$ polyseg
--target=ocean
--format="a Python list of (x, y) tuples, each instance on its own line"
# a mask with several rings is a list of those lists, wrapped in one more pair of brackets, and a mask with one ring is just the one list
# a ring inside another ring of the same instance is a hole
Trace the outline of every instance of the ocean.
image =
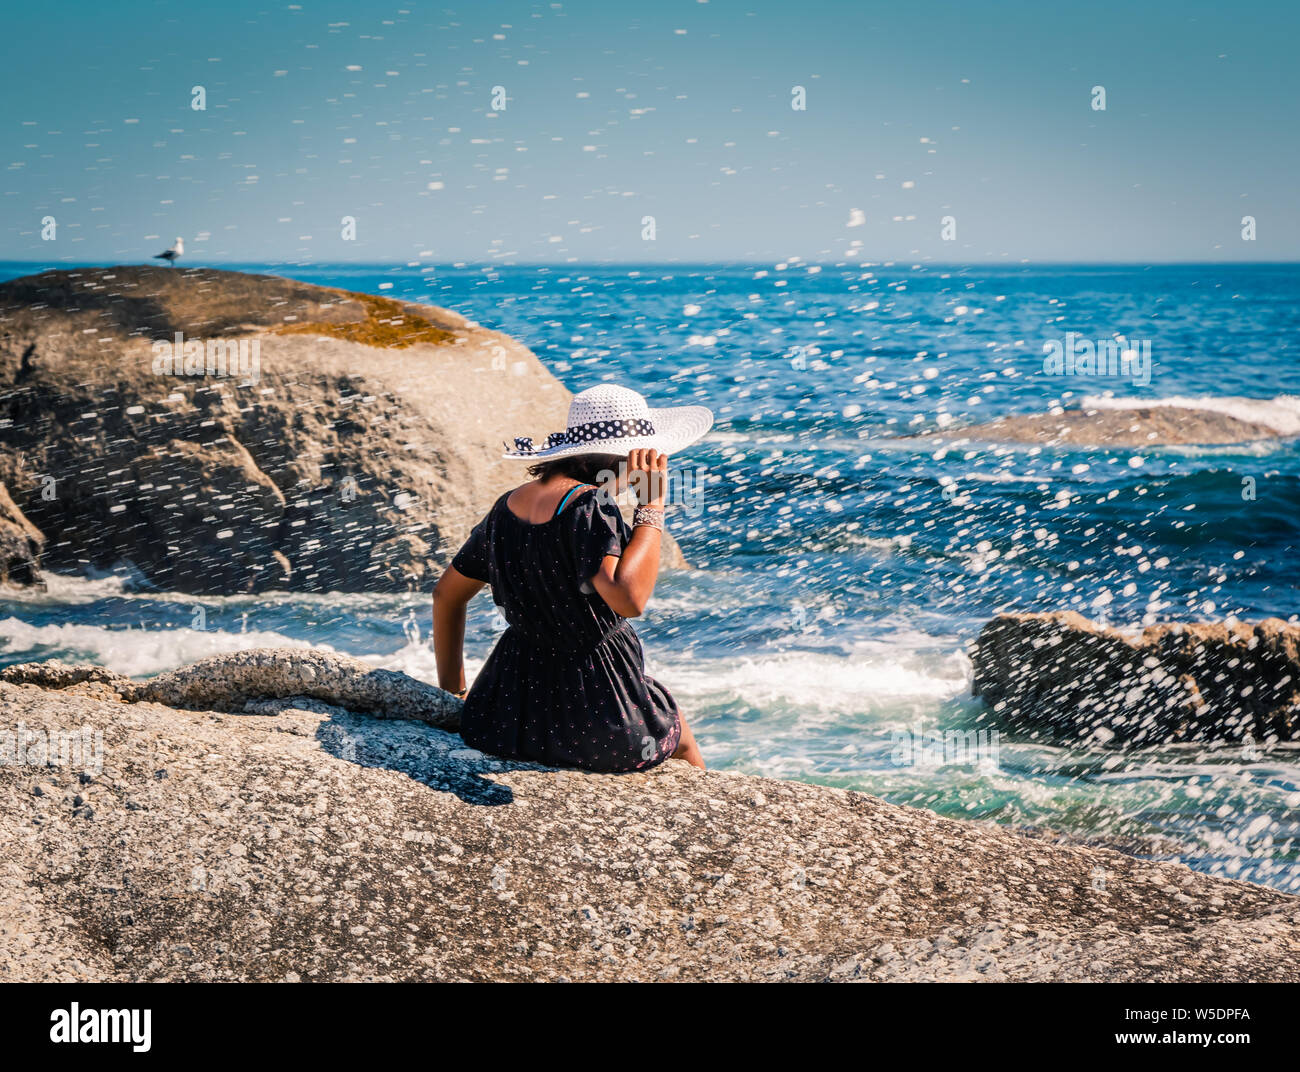
[[(525, 342), (572, 391), (609, 379), (638, 388), (655, 404), (705, 403), (718, 415), (713, 433), (674, 465), (683, 500), (669, 521), (695, 571), (664, 574), (639, 629), (652, 672), (676, 694), (712, 767), (857, 789), (956, 818), (1006, 824), (1183, 862), (1205, 872), (1300, 892), (1300, 745), (1173, 746), (1124, 752), (998, 741), (996, 762), (901, 763), (898, 742), (935, 731), (980, 726), (966, 646), (997, 612), (1072, 609), (1106, 625), (1298, 615), (1296, 568), (1300, 526), (1300, 266), (1027, 267), (785, 264), (754, 266), (228, 266), (448, 307)], [(195, 596), (134, 591), (126, 577), (52, 578), (48, 592), (0, 598), (0, 664), (51, 658), (94, 661), (129, 675), (149, 675), (215, 652), (280, 643), (329, 647), (435, 682), (428, 594)], [(1279, 438), (1232, 447), (1048, 448), (1030, 445), (943, 446), (911, 437), (1010, 414), (1038, 414), (1084, 402), (1098, 406), (1189, 405), (1219, 409), (1276, 428)], [(1151, 354), (1141, 373), (1053, 375), (1044, 370), (1044, 350), (1055, 342), (1119, 338), (1123, 352)], [(472, 608), (466, 642), (472, 674), (496, 638), (490, 602), (480, 597)], [(6, 265), (3, 279), (35, 270)]]

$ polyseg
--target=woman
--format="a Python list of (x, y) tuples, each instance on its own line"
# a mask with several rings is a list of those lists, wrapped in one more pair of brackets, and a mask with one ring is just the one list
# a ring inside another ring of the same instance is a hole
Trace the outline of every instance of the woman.
[[(460, 732), (467, 744), (494, 755), (599, 771), (644, 770), (672, 757), (705, 767), (693, 736), (668, 690), (645, 674), (641, 643), (626, 619), (642, 615), (657, 578), (664, 519), (668, 455), (702, 437), (712, 424), (712, 412), (698, 405), (651, 410), (637, 391), (603, 384), (578, 394), (572, 401), (565, 431), (551, 434), (542, 450), (523, 437), (505, 457), (530, 460), (533, 480), (500, 497), (454, 558), (434, 589), (434, 641), (440, 686), (466, 698)], [(508, 625), (467, 693), (462, 653), (467, 603), (486, 583)], [(638, 492), (639, 505), (630, 531), (613, 498), (629, 485)]]

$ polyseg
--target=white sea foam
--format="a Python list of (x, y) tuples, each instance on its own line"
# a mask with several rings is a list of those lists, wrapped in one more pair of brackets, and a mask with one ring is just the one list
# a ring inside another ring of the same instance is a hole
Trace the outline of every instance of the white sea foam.
[[(419, 680), (436, 685), (438, 681), (435, 652), (427, 641), (415, 641), (392, 653), (359, 655), (362, 660), (382, 669), (399, 671)], [(467, 656), (464, 661), (467, 680), (471, 683), (484, 662)]]
[(127, 578), (120, 576), (93, 578), (59, 575), (46, 572), (42, 575), (46, 587), (11, 588), (4, 591), (4, 601), (40, 605), (78, 605), (128, 595), (130, 583)]
[(3, 601), (11, 603), (41, 605), (82, 605), (110, 599), (148, 603), (176, 604), (225, 611), (247, 608), (258, 610), (281, 606), (319, 607), (334, 611), (359, 614), (378, 613), (400, 618), (413, 609), (427, 610), (429, 595), (425, 593), (292, 592), (279, 590), (218, 596), (137, 588), (131, 577), (120, 575), (89, 577), (43, 572), (45, 587), (9, 588), (3, 590)]
[(649, 668), (685, 705), (733, 701), (762, 708), (777, 701), (830, 713), (864, 711), (883, 703), (902, 701), (926, 701), (936, 703), (961, 695), (970, 687), (967, 667), (960, 655), (924, 656), (899, 649), (864, 652), (850, 656), (809, 652), (791, 652), (765, 657), (651, 659)]
[[(648, 669), (687, 707), (720, 703), (762, 707), (777, 702), (834, 715), (840, 712), (859, 712), (902, 701), (936, 704), (967, 692), (969, 685), (968, 662), (958, 653), (923, 655), (890, 645), (871, 645), (855, 656), (799, 651), (765, 657), (703, 658), (677, 657), (649, 659)], [(415, 642), (392, 653), (359, 656), (366, 662), (432, 683), (438, 682), (434, 652), (426, 642)], [(467, 680), (472, 681), (482, 664), (481, 660), (466, 659)]]
[(42, 661), (54, 655), (67, 661), (89, 661), (130, 677), (152, 675), (215, 654), (261, 647), (316, 648), (327, 651), (336, 650), (328, 645), (315, 645), (274, 632), (226, 632), (222, 630), (109, 628), (87, 624), (51, 624), (36, 626), (13, 617), (0, 620), (0, 650), (8, 661)]
[(1165, 407), (1213, 411), (1244, 421), (1264, 425), (1287, 437), (1300, 435), (1300, 395), (1279, 395), (1273, 398), (1265, 399), (1234, 396), (1176, 396), (1160, 399), (1119, 398), (1110, 396), (1085, 396), (1081, 401), (1081, 408), (1119, 410), (1156, 407)]
[[(966, 692), (969, 684), (968, 665), (957, 652), (920, 652), (906, 640), (899, 645), (869, 644), (853, 655), (798, 651), (755, 657), (651, 659), (650, 669), (687, 705), (716, 704), (762, 707), (776, 702), (831, 716), (841, 713), (870, 711), (904, 702), (936, 704)], [(223, 630), (112, 628), (88, 624), (31, 624), (12, 617), (0, 619), (0, 650), (8, 661), (42, 660), (54, 656), (70, 661), (89, 661), (131, 677), (152, 675), (216, 654), (260, 647), (285, 647), (331, 651), (337, 648), (268, 631), (231, 632)], [(418, 640), (390, 653), (353, 653), (373, 666), (397, 670), (431, 683), (438, 682), (434, 652), (426, 640)], [(466, 659), (466, 673), (471, 682), (482, 664), (481, 660)]]

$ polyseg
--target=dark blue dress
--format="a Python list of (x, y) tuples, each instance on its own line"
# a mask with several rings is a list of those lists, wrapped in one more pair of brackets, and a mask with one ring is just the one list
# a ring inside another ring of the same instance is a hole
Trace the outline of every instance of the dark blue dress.
[(670, 692), (645, 674), (643, 649), (631, 625), (608, 606), (589, 584), (606, 555), (620, 555), (631, 533), (614, 502), (594, 488), (576, 492), (553, 518), (535, 525), (512, 514), (503, 495), (473, 531), (451, 564), (464, 576), (487, 583), (507, 625), (469, 691), (462, 716), (461, 736), (472, 747), (499, 756), (606, 772), (648, 769), (671, 756), (680, 741), (680, 715)]

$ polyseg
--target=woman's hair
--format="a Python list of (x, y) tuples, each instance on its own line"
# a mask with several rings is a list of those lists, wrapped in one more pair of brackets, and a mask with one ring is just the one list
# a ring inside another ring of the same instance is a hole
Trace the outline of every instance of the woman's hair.
[(546, 480), (554, 476), (564, 476), (590, 484), (601, 484), (600, 474), (617, 474), (625, 456), (612, 454), (582, 454), (540, 461), (528, 467), (527, 471), (530, 476), (539, 480)]

